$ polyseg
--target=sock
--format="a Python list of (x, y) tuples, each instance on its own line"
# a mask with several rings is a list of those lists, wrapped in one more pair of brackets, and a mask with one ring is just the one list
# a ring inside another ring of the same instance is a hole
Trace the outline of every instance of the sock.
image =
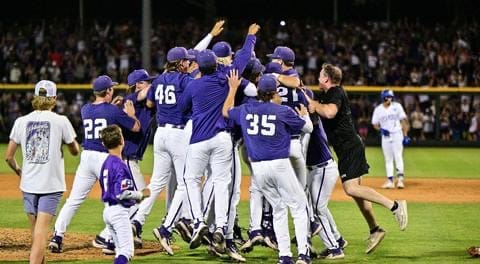
[(370, 234), (372, 234), (378, 231), (380, 227), (377, 225), (377, 226), (373, 228), (370, 230)]
[(116, 259), (115, 257), (114, 264), (124, 264), (128, 263), (128, 259), (127, 257), (123, 255), (119, 255)]
[(394, 201), (394, 204), (390, 210), (393, 212), (394, 211), (398, 208), (398, 204), (397, 201)]
[(388, 176), (390, 177), (387, 177), (389, 181), (392, 181), (393, 183), (393, 176)]
[(403, 178), (404, 176), (404, 174), (402, 173), (397, 173), (397, 178)]

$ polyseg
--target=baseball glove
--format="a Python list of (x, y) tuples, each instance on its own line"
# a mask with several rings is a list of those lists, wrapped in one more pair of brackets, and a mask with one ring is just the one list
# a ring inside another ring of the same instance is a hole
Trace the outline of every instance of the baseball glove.
[(467, 249), (467, 252), (471, 255), (469, 256), (476, 257), (474, 258), (480, 257), (480, 247), (478, 247), (472, 246)]

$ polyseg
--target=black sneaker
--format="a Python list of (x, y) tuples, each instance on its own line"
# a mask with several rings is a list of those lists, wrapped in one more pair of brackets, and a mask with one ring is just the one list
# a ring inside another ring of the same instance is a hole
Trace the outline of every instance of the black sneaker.
[(277, 264), (294, 264), (293, 258), (289, 256), (280, 256), (278, 260)]
[(132, 230), (134, 241), (134, 247), (137, 248), (142, 248), (143, 246), (143, 242), (141, 236), (141, 235), (143, 231), (142, 225), (136, 220), (135, 219), (132, 223)]
[(186, 219), (182, 218), (175, 224), (175, 228), (178, 232), (183, 240), (189, 244), (192, 238), (192, 232), (190, 226), (190, 221)]
[(161, 227), (153, 229), (153, 233), (156, 238), (160, 243), (161, 245), (169, 255), (174, 255), (173, 249), (171, 247), (171, 240), (172, 234), (162, 225)]
[(63, 237), (55, 235), (54, 235), (50, 241), (48, 247), (49, 250), (53, 253), (62, 253), (63, 251)]
[(215, 247), (216, 251), (222, 253), (223, 255), (226, 251), (225, 239), (225, 235), (224, 228), (218, 226), (213, 234), (213, 246)]
[(242, 256), (241, 256), (236, 246), (236, 245), (232, 239), (227, 239), (226, 242), (226, 251), (227, 253), (233, 260), (241, 262), (245, 262), (247, 260)]
[(233, 239), (235, 243), (239, 245), (242, 245), (246, 242), (242, 235), (242, 231), (240, 226), (236, 225), (234, 225), (233, 232)]
[(343, 237), (340, 237), (337, 241), (337, 242), (339, 246), (342, 250), (346, 248), (348, 245), (348, 241), (344, 240)]

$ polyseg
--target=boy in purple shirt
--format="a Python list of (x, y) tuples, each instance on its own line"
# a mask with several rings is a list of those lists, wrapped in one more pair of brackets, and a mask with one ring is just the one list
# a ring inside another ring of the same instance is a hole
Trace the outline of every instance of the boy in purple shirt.
[(102, 192), (102, 200), (105, 204), (105, 208), (103, 214), (103, 218), (105, 223), (109, 229), (115, 244), (115, 255), (114, 264), (120, 264), (127, 263), (133, 257), (134, 251), (134, 244), (129, 217), (129, 208), (144, 198), (149, 193), (148, 189), (141, 191), (137, 191), (135, 187), (133, 177), (128, 167), (122, 159), (122, 152), (125, 142), (120, 127), (116, 125), (110, 125), (101, 131), (102, 144), (107, 148), (109, 153), (101, 168), (99, 181)]
[(273, 207), (273, 225), (278, 242), (279, 254), (279, 263), (293, 263), (288, 227), (287, 206), (290, 210), (294, 220), (296, 236), (298, 244), (298, 258), (297, 263), (310, 263), (307, 225), (308, 227), (308, 217), (306, 209), (307, 199), (300, 184), (296, 178), (289, 159), (291, 134), (300, 130), (307, 133), (312, 132), (312, 125), (305, 107), (302, 105), (296, 109), (300, 116), (296, 114), (291, 108), (280, 105), (281, 99), (277, 91), (277, 80), (271, 75), (263, 75), (258, 84), (258, 97), (260, 101), (245, 104), (232, 108), (235, 94), (240, 82), (237, 71), (231, 71), (229, 79), (230, 90), (222, 110), (223, 115), (241, 126), (242, 132), (255, 179), (262, 193)]

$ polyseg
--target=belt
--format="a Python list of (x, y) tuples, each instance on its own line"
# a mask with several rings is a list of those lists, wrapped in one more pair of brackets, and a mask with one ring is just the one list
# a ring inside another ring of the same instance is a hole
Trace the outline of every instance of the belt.
[(307, 169), (312, 170), (317, 168), (321, 168), (325, 167), (330, 164), (333, 163), (334, 160), (332, 159), (330, 159), (328, 160), (315, 165), (309, 166), (307, 166)]
[(165, 123), (166, 124), (159, 124), (158, 127), (173, 128), (180, 129), (184, 129), (185, 127), (185, 125), (177, 125)]
[(291, 139), (300, 139), (301, 136), (299, 135), (291, 135)]

